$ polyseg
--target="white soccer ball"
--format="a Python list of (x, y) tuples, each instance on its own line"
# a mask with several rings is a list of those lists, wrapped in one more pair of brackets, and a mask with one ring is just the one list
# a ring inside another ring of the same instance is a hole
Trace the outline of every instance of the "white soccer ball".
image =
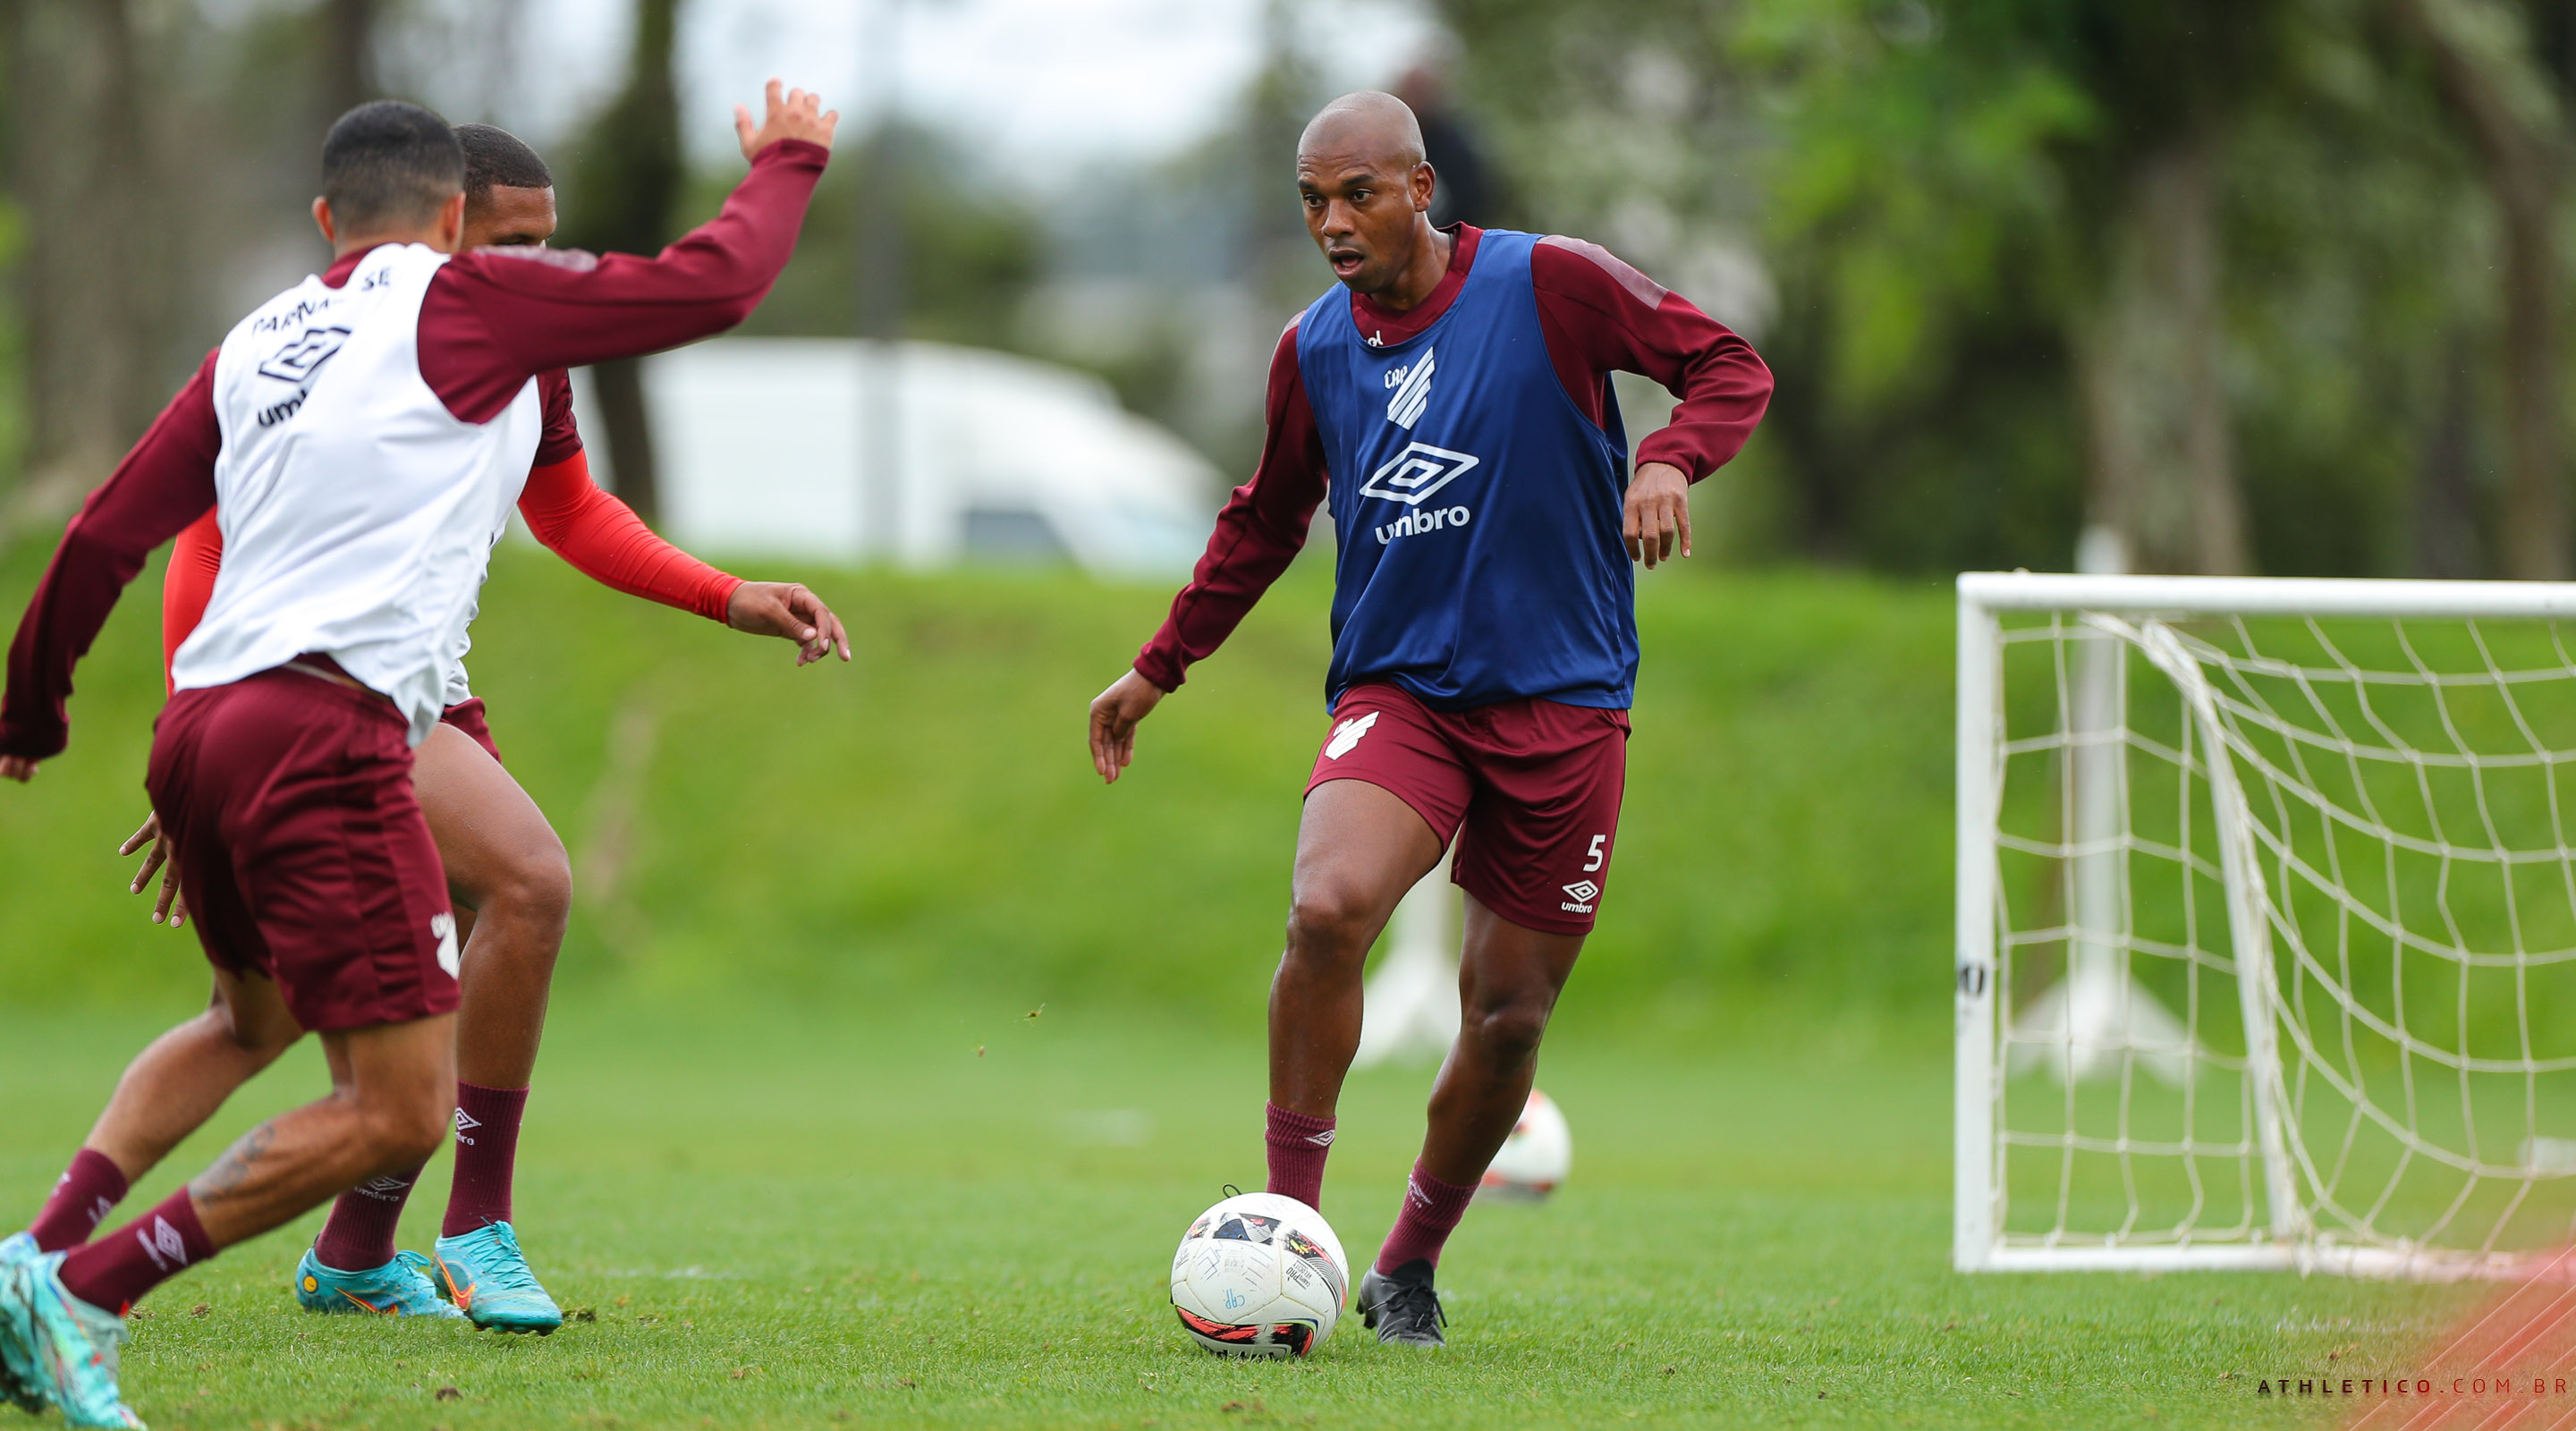
[(1479, 1196), (1536, 1200), (1545, 1198), (1569, 1175), (1571, 1163), (1571, 1138), (1569, 1126), (1560, 1109), (1543, 1093), (1534, 1089), (1517, 1123), (1480, 1182)]
[(1266, 1192), (1228, 1196), (1194, 1221), (1176, 1251), (1171, 1268), (1171, 1300), (1188, 1335), (1212, 1353), (1238, 1357), (1282, 1358), (1306, 1355), (1330, 1335), (1349, 1299), (1348, 1263), (1338, 1239), (1317, 1211), (1294, 1199)]

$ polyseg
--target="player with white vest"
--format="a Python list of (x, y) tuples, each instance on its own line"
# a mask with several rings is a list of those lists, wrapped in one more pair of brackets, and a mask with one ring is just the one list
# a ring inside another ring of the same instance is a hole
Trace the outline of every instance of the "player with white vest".
[[(757, 305), (790, 255), (837, 117), (772, 81), (764, 123), (736, 111), (749, 172), (717, 217), (653, 259), (522, 250), (461, 254), (464, 157), (446, 121), (414, 105), (377, 101), (343, 115), (324, 143), (324, 197), (336, 262), (239, 325), (72, 521), (11, 646), (0, 710), (0, 776), (23, 781), (65, 745), (70, 674), (148, 553), (215, 506), (224, 532), (225, 562), (203, 620), (179, 652), (145, 780), (229, 1016), (314, 1031), (323, 1041), (333, 1093), (254, 1128), (205, 1172), (129, 1225), (70, 1251), (38, 1255), (19, 1238), (0, 1246), (0, 1391), (27, 1406), (58, 1405), (72, 1426), (139, 1425), (117, 1387), (125, 1312), (157, 1283), (373, 1177), (418, 1165), (444, 1137), (454, 1105), (458, 950), (444, 873), (409, 780), (413, 749), (439, 720), (446, 674), (488, 557), (539, 440), (538, 373), (666, 348), (732, 327)], [(192, 1128), (213, 1113), (246, 1075), (211, 1057), (174, 1118)]]

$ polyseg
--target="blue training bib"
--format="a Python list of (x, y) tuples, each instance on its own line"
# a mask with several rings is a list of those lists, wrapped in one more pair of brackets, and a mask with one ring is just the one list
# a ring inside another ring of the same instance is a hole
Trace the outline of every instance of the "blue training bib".
[(1322, 436), (1338, 547), (1328, 705), (1355, 683), (1391, 681), (1435, 709), (1457, 710), (1533, 696), (1577, 706), (1623, 709), (1631, 704), (1639, 650), (1633, 607), (1633, 574), (1620, 537), (1628, 450), (1614, 398), (1604, 392), (1605, 427), (1588, 420), (1565, 391), (1547, 352), (1531, 277), (1532, 234), (1487, 229), (1455, 301), (1428, 329), (1403, 343), (1373, 347), (1357, 328), (1348, 291), (1337, 284), (1306, 310), (1296, 339), (1301, 376)]

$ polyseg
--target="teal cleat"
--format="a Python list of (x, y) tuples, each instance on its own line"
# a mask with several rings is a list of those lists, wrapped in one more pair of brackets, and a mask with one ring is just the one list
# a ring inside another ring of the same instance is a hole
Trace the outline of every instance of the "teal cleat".
[[(50, 1404), (36, 1388), (34, 1363), (24, 1338), (13, 1329), (5, 1317), (0, 1317), (0, 1396), (31, 1415), (42, 1415)], [(0, 1301), (7, 1297), (10, 1280), (24, 1266), (32, 1263), (41, 1255), (31, 1235), (22, 1231), (0, 1240)]]
[(83, 1302), (64, 1289), (58, 1275), (64, 1254), (54, 1253), (0, 1267), (0, 1344), (12, 1343), (32, 1364), (29, 1382), (38, 1393), (63, 1411), (67, 1426), (93, 1431), (143, 1431), (144, 1422), (122, 1402), (117, 1383), (120, 1351), (129, 1334), (124, 1319)]
[(326, 1267), (309, 1248), (297, 1266), (293, 1285), (297, 1300), (307, 1310), (325, 1313), (369, 1313), (391, 1316), (421, 1316), (436, 1319), (461, 1319), (462, 1312), (441, 1299), (430, 1274), (430, 1261), (416, 1253), (398, 1252), (392, 1261), (367, 1271), (348, 1272)]
[(489, 1222), (468, 1234), (437, 1239), (433, 1248), (442, 1290), (477, 1326), (493, 1330), (547, 1334), (562, 1326), (562, 1312), (531, 1272), (510, 1223)]

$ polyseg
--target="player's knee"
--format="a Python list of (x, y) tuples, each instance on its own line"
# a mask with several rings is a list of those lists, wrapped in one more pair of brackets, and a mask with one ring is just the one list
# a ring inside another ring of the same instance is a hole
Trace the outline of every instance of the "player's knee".
[(1363, 956), (1377, 935), (1380, 918), (1376, 909), (1356, 891), (1323, 883), (1311, 888), (1299, 888), (1293, 901), (1288, 926), (1288, 956), (1293, 962), (1336, 963)]
[(1496, 1066), (1514, 1066), (1535, 1054), (1542, 1040), (1552, 1012), (1553, 1000), (1541, 993), (1478, 1004), (1466, 1012), (1474, 1027), (1477, 1045)]
[(496, 889), (487, 898), (487, 909), (492, 901), (506, 905), (524, 921), (560, 931), (568, 921), (573, 887), (571, 868), (562, 843), (550, 833), (542, 843), (522, 851), (511, 860)]

